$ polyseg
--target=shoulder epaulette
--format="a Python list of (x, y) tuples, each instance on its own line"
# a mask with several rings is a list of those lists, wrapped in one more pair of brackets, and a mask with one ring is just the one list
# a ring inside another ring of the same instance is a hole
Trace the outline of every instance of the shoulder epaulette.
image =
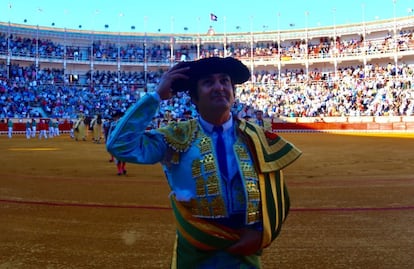
[(174, 151), (183, 152), (187, 151), (191, 145), (192, 141), (195, 139), (198, 128), (198, 124), (197, 120), (193, 119), (192, 120), (179, 122), (173, 122), (164, 127), (158, 129), (157, 131), (163, 134), (165, 141)]

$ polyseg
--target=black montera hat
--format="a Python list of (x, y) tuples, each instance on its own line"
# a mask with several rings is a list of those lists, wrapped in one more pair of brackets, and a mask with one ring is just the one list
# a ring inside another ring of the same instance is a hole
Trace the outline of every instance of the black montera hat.
[(195, 89), (197, 81), (201, 78), (208, 75), (218, 73), (223, 73), (228, 74), (231, 78), (233, 84), (240, 84), (246, 82), (250, 77), (250, 72), (246, 65), (245, 65), (240, 61), (232, 57), (220, 58), (222, 57), (209, 57), (198, 60), (186, 62), (181, 62), (176, 65), (177, 68), (186, 67), (191, 67), (186, 73), (190, 78), (186, 80), (182, 79), (174, 81), (171, 88), (174, 92), (183, 91), (190, 91)]

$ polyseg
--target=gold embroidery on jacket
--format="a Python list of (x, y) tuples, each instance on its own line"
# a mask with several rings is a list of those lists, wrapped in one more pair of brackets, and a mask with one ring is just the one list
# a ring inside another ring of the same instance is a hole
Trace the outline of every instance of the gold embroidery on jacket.
[(219, 217), (225, 217), (224, 213), (226, 212), (225, 209), (225, 204), (223, 199), (221, 196), (217, 196), (212, 200), (211, 204), (212, 212), (211, 216), (216, 218)]
[(196, 180), (196, 193), (197, 197), (204, 197), (206, 196), (205, 187), (204, 178), (202, 177), (198, 177)]
[(205, 136), (200, 139), (199, 148), (200, 148), (200, 152), (201, 154), (205, 154), (212, 151), (212, 148), (211, 139), (208, 138), (210, 137)]
[(163, 134), (164, 140), (166, 143), (174, 152), (170, 160), (174, 164), (178, 164), (180, 161), (180, 153), (185, 152), (190, 148), (192, 143), (197, 135), (198, 126), (198, 122), (194, 119), (193, 120), (182, 122), (172, 122), (165, 127), (157, 129), (157, 131)]
[(216, 168), (216, 164), (215, 159), (213, 155), (213, 153), (209, 153), (205, 155), (204, 154), (202, 161), (202, 162), (204, 166), (204, 172), (208, 174), (213, 172), (217, 171)]
[[(221, 188), (221, 179), (219, 175), (218, 163), (214, 155), (214, 146), (211, 138), (205, 135), (201, 128), (195, 120), (183, 122), (181, 124), (173, 124), (168, 128), (163, 128), (160, 132), (164, 133), (166, 143), (173, 149), (173, 157), (174, 163), (179, 163), (179, 155), (183, 152), (187, 152), (195, 138), (195, 140), (200, 152), (200, 159), (193, 160), (191, 164), (192, 176), (195, 182), (196, 188), (196, 198), (191, 201), (191, 212), (195, 217), (212, 218), (227, 217), (228, 213), (224, 198), (224, 194)], [(235, 155), (240, 169), (240, 174), (243, 185), (246, 187), (246, 223), (250, 224), (261, 220), (260, 201), (260, 191), (258, 183), (258, 177), (253, 165), (252, 160), (248, 152), (247, 147), (239, 137), (234, 146)], [(241, 197), (236, 198), (240, 202), (245, 200), (243, 192), (240, 192)]]
[(245, 145), (241, 143), (238, 138), (238, 142), (235, 147), (236, 156), (237, 156), (239, 160), (239, 164), (241, 171), (241, 175), (245, 185), (247, 194), (247, 206), (246, 223), (254, 223), (261, 220), (260, 197), (260, 190), (258, 180), (258, 175), (254, 169), (252, 161)]
[(201, 168), (202, 170), (201, 165), (201, 161), (198, 159), (196, 159), (192, 161), (192, 177), (195, 178), (201, 177), (202, 173)]
[(213, 174), (209, 176), (206, 183), (207, 189), (207, 195), (211, 196), (212, 195), (220, 195), (219, 188), (219, 180), (217, 176), (217, 174)]

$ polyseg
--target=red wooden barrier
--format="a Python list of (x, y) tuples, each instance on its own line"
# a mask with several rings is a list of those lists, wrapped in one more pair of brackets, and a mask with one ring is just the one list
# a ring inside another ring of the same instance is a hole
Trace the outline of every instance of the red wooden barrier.
[[(26, 128), (26, 123), (24, 122), (18, 122), (13, 124), (13, 132), (25, 132)], [(65, 132), (65, 131), (69, 131), (72, 127), (72, 123), (71, 123), (67, 121), (64, 122), (59, 124), (59, 130)], [(0, 123), (0, 132), (8, 132), (7, 123)]]
[[(331, 123), (327, 122), (301, 123), (284, 122), (278, 122), (272, 124), (273, 130), (285, 130), (308, 131), (338, 130), (342, 130), (346, 131), (357, 130), (364, 131), (362, 130), (377, 131), (414, 131), (414, 122), (400, 122), (386, 123), (370, 122), (364, 123), (334, 122)], [(15, 122), (13, 126), (13, 132), (25, 132), (26, 126), (26, 122)], [(72, 128), (72, 123), (68, 121), (59, 124), (59, 130), (63, 132), (68, 131)], [(7, 132), (7, 123), (0, 123), (0, 132)]]
[(287, 122), (285, 123), (273, 123), (272, 126), (273, 130), (302, 130), (307, 131), (316, 130), (320, 131), (327, 130), (343, 130), (345, 131), (356, 130), (365, 131), (363, 130), (376, 131), (414, 131), (414, 122), (405, 122), (383, 123), (370, 122), (364, 123), (323, 123), (319, 122), (313, 123), (295, 123)]

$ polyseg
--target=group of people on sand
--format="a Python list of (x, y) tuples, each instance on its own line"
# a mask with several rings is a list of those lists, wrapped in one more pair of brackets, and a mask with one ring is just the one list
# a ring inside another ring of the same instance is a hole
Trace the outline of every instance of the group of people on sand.
[[(71, 136), (76, 141), (86, 141), (87, 139), (88, 127), (92, 132), (92, 138), (93, 142), (97, 144), (101, 144), (103, 138), (106, 142), (108, 136), (111, 131), (115, 126), (118, 120), (123, 114), (121, 111), (117, 110), (113, 112), (111, 119), (104, 120), (100, 114), (96, 115), (93, 119), (88, 122), (87, 118), (82, 114), (79, 115), (77, 120), (73, 125)], [(127, 171), (125, 167), (126, 167), (126, 162), (118, 160), (112, 155), (110, 155), (109, 162), (115, 162), (117, 169), (117, 176), (126, 175)]]
[(92, 130), (93, 135), (92, 139), (94, 143), (100, 144), (101, 142), (102, 137), (103, 121), (102, 116), (99, 114), (95, 116), (92, 120), (88, 121), (86, 117), (83, 114), (79, 114), (79, 115), (72, 128), (71, 137), (75, 139), (75, 141), (86, 141), (88, 130)]

